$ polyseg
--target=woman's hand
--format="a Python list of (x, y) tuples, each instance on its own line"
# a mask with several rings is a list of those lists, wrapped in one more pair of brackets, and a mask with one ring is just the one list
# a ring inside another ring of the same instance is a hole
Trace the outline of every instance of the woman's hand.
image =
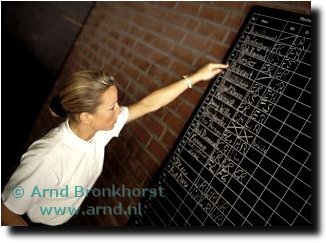
[(210, 63), (208, 64), (207, 64), (189, 77), (190, 81), (191, 79), (192, 84), (194, 84), (200, 81), (206, 81), (211, 79), (218, 74), (223, 71), (223, 69), (227, 68), (230, 65)]

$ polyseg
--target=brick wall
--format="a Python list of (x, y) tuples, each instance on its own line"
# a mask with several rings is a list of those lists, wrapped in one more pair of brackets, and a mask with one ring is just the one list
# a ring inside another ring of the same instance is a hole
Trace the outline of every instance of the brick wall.
[[(54, 88), (51, 96), (57, 92), (65, 77), (75, 71), (83, 69), (102, 69), (115, 76), (120, 96), (119, 101), (121, 105), (128, 105), (138, 100), (160, 87), (170, 84), (179, 79), (185, 74), (189, 74), (208, 62), (221, 62), (249, 9), (254, 4), (306, 13), (310, 14), (310, 2), (204, 2), (98, 2), (92, 11), (68, 59)], [(94, 187), (110, 187), (113, 183), (118, 187), (123, 184), (130, 188), (137, 187), (147, 187), (157, 170), (168, 153), (206, 88), (209, 83), (201, 83), (183, 93), (177, 100), (158, 111), (127, 125), (123, 130), (119, 138), (113, 139), (107, 147), (105, 164), (102, 175)], [(109, 225), (125, 225), (128, 220), (128, 216), (105, 216), (87, 217), (83, 216), (77, 220), (82, 224)], [(30, 139), (31, 141), (41, 136), (60, 121), (50, 118), (45, 104), (43, 111), (40, 115)], [(119, 202), (126, 206), (135, 204), (139, 198), (88, 198), (83, 205), (114, 205)]]

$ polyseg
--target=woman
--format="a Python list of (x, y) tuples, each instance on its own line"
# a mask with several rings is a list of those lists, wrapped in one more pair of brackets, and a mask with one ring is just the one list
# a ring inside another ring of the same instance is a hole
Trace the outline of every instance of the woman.
[(188, 88), (200, 81), (209, 80), (229, 66), (221, 64), (207, 64), (192, 75), (154, 92), (144, 98), (138, 102), (127, 107), (120, 107), (118, 103), (118, 91), (111, 77), (102, 72), (83, 71), (73, 74), (69, 81), (57, 96), (52, 100), (50, 108), (53, 114), (67, 119), (62, 124), (53, 129), (42, 138), (34, 142), (22, 157), (20, 164), (10, 179), (2, 194), (2, 225), (28, 225), (21, 215), (26, 214), (32, 222), (50, 225), (60, 225), (68, 221), (74, 215), (69, 212), (53, 212), (49, 211), (51, 207), (71, 207), (78, 208), (81, 204), (85, 197), (77, 197), (70, 189), (76, 186), (87, 188), (91, 188), (101, 174), (104, 157), (104, 149), (106, 145), (113, 137), (117, 137), (125, 124), (151, 112), (155, 111), (168, 104)]

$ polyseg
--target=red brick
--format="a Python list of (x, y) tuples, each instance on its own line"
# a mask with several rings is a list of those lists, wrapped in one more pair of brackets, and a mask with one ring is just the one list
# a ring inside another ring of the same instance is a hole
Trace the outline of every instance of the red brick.
[(163, 126), (155, 120), (150, 116), (145, 116), (143, 120), (144, 120), (144, 124), (147, 129), (151, 131), (151, 135), (158, 136), (159, 138), (163, 130)]
[(196, 87), (201, 90), (202, 93), (205, 91), (208, 86), (209, 86), (210, 82), (214, 80), (214, 77), (213, 80), (205, 81), (204, 81), (197, 83)]
[(149, 175), (145, 172), (143, 167), (139, 165), (139, 162), (135, 159), (130, 158), (124, 166), (126, 170), (128, 170), (131, 176), (133, 177), (137, 184), (141, 183), (145, 182), (144, 181), (148, 176)]
[(171, 147), (172, 147), (176, 140), (176, 137), (169, 131), (167, 129), (162, 139), (162, 141), (165, 146), (169, 151)]
[(131, 1), (126, 4), (125, 5), (127, 6), (123, 6), (124, 8), (127, 7), (133, 10), (138, 12), (145, 13), (147, 9), (147, 7), (146, 3), (142, 2), (137, 2)]
[(242, 15), (231, 13), (230, 13), (225, 21), (225, 23), (226, 25), (236, 29), (239, 29), (241, 25), (244, 18), (244, 16)]
[(88, 69), (90, 69), (90, 64), (89, 60), (83, 59), (82, 58), (81, 63), (83, 67), (83, 68)]
[(111, 37), (116, 40), (118, 40), (120, 36), (120, 32), (118, 30), (114, 29), (112, 30), (111, 30), (109, 34), (110, 36)]
[(151, 153), (159, 160), (157, 161), (163, 161), (167, 154), (167, 152), (163, 146), (158, 143), (155, 139), (153, 139), (148, 148)]
[[(115, 83), (117, 83), (125, 90), (128, 85), (129, 85), (129, 81), (127, 79), (123, 78), (122, 78), (120, 74), (117, 74), (113, 77), (115, 77)], [(122, 94), (119, 94), (120, 97)]]
[(129, 65), (125, 65), (124, 71), (127, 76), (128, 76), (133, 80), (137, 80), (138, 74), (139, 76), (139, 71), (131, 66)]
[(116, 185), (116, 186), (120, 186), (117, 183), (117, 179), (120, 178), (122, 178), (124, 176), (125, 172), (122, 166), (120, 165), (121, 166), (116, 166), (114, 172), (114, 177), (112, 179), (112, 183)]
[(132, 125), (134, 126), (132, 130), (137, 139), (141, 142), (142, 142), (142, 144), (146, 145), (150, 138), (150, 134), (141, 126), (136, 123)]
[(138, 87), (136, 86), (137, 85), (131, 82), (128, 86), (127, 91), (126, 89), (126, 93), (128, 93), (128, 95), (134, 98), (135, 99), (136, 99), (136, 95), (138, 91)]
[[(111, 154), (111, 158), (105, 158), (104, 166), (103, 167), (103, 172), (101, 172), (107, 175), (107, 178), (109, 178), (113, 177), (114, 173), (115, 166), (112, 165), (114, 164), (109, 162), (111, 161), (115, 161), (119, 160), (115, 157), (114, 158)], [(115, 163), (114, 165), (116, 165)]]
[(123, 30), (127, 30), (129, 26), (129, 24), (123, 21), (116, 18), (114, 20), (114, 28), (118, 30), (119, 31)]
[(156, 76), (154, 72), (153, 74), (150, 68), (148, 72), (148, 73), (150, 77), (144, 77), (143, 82), (145, 82), (144, 87), (146, 87), (147, 94), (149, 94), (157, 89), (158, 89), (158, 85), (155, 82), (153, 78), (155, 77), (153, 76)]
[[(124, 20), (128, 20), (128, 21), (130, 20), (133, 13), (133, 10), (127, 6), (125, 5), (128, 3), (119, 2), (115, 2), (114, 5), (118, 5), (118, 10), (120, 11), (110, 11), (114, 13), (114, 15), (119, 16), (123, 16), (124, 18)], [(110, 23), (109, 21), (108, 23)]]
[(202, 22), (199, 27), (198, 30), (198, 32), (207, 37), (211, 37), (216, 41), (222, 41), (227, 33), (227, 30), (224, 28), (217, 26), (214, 25), (206, 22)]
[(126, 150), (128, 148), (126, 143), (122, 143), (119, 139), (112, 139), (109, 144), (109, 150), (107, 150), (108, 154), (113, 154), (115, 155), (118, 151), (122, 150)]
[(219, 59), (223, 59), (223, 58), (225, 55), (228, 49), (228, 48), (215, 43), (213, 44), (212, 45), (212, 49), (211, 47), (210, 53), (214, 58)]
[(78, 42), (85, 43), (86, 44), (90, 43), (91, 39), (91, 37), (87, 34), (85, 33), (84, 35), (83, 33), (77, 41)]
[(108, 48), (116, 51), (118, 48), (118, 47), (117, 43), (113, 41), (110, 39), (108, 39), (106, 44), (108, 47)]
[(193, 89), (189, 89), (184, 97), (189, 101), (190, 101), (191, 104), (196, 105), (199, 101), (202, 95), (202, 94), (199, 93)]
[(199, 51), (203, 52), (207, 51), (207, 43), (206, 39), (196, 36), (192, 34), (188, 34), (183, 42), (183, 44), (184, 44)]
[(159, 66), (155, 64), (153, 64), (149, 67), (147, 75), (152, 78), (151, 79), (150, 81), (148, 77), (147, 78), (147, 85), (149, 90), (152, 91), (155, 89), (156, 89), (157, 85), (155, 82), (155, 80), (158, 74), (161, 72), (162, 68)]
[(148, 155), (148, 152), (141, 148), (140, 150), (139, 148), (139, 150), (135, 156), (135, 157), (140, 163), (143, 167), (147, 168), (147, 164), (151, 163), (152, 158)]
[(196, 19), (191, 19), (189, 18), (185, 27), (187, 29), (193, 31), (197, 28), (198, 25), (199, 27), (199, 21)]
[(98, 44), (93, 41), (91, 43), (91, 49), (95, 52), (97, 52), (99, 48), (100, 48)]
[(193, 51), (190, 51), (187, 49), (183, 47), (177, 46), (178, 47), (174, 47), (171, 53), (175, 58), (181, 61), (191, 64), (192, 62), (196, 57), (196, 55), (191, 52)]
[(227, 36), (224, 42), (225, 44), (230, 45), (232, 44), (237, 34), (236, 32), (232, 31), (230, 31)]
[(166, 116), (164, 120), (165, 124), (171, 128), (176, 134), (179, 134), (184, 126), (185, 122), (180, 119), (173, 114), (169, 112)]
[(121, 58), (123, 60), (130, 60), (133, 55), (133, 53), (124, 46), (121, 46), (119, 50), (118, 52), (117, 50), (117, 52), (119, 56), (119, 58)]
[(165, 116), (167, 112), (167, 108), (165, 107), (162, 108), (156, 111), (153, 115), (159, 118), (161, 118)]
[(144, 97), (148, 95), (148, 92), (142, 87), (144, 86), (140, 87), (139, 87), (136, 93), (136, 96), (138, 100), (139, 100)]
[(102, 47), (104, 42), (105, 43), (107, 39), (107, 34), (106, 34), (108, 30), (106, 29), (102, 30), (101, 31), (101, 32), (99, 36), (97, 37), (97, 41)]
[(165, 29), (163, 33), (166, 37), (178, 42), (181, 41), (185, 34), (186, 33), (182, 30), (178, 29), (174, 27), (169, 26), (165, 26)]
[(132, 47), (135, 42), (135, 39), (131, 37), (125, 35), (120, 38), (120, 42), (124, 44), (129, 47)]
[(211, 2), (212, 5), (216, 5), (216, 7), (220, 9), (221, 8), (228, 10), (237, 10), (241, 11), (242, 8), (244, 4), (244, 2), (238, 1), (218, 1), (214, 2), (215, 1)]
[(181, 27), (185, 26), (187, 18), (184, 16), (182, 16), (178, 14), (172, 13), (171, 12), (166, 15), (165, 20), (166, 21), (170, 23), (178, 26)]
[[(159, 65), (165, 68), (167, 67), (171, 60), (172, 59), (168, 56), (160, 52), (154, 52), (151, 56), (151, 61), (158, 65)], [(161, 69), (161, 68), (154, 65), (152, 65), (151, 68), (157, 67), (155, 68)]]
[(176, 99), (167, 105), (167, 106), (169, 109), (174, 111), (178, 109), (176, 108), (178, 108), (180, 103), (180, 99), (178, 98), (176, 98)]
[(143, 27), (143, 28), (152, 30), (152, 31), (160, 33), (163, 30), (164, 26), (162, 22), (160, 21), (156, 21), (156, 20), (152, 18), (148, 18), (146, 15), (134, 14), (132, 18), (133, 21), (138, 25)]
[(133, 49), (139, 53), (141, 55), (146, 56), (150, 56), (152, 54), (153, 50), (151, 48), (144, 44), (139, 42), (136, 42), (136, 43)]
[(92, 66), (96, 69), (102, 69), (103, 61), (98, 57), (100, 56), (94, 56), (92, 59)]
[[(126, 145), (126, 150), (127, 148), (128, 152), (124, 152), (128, 154), (128, 156), (132, 156), (137, 153), (140, 148), (139, 144), (132, 138), (129, 138), (129, 139)], [(121, 147), (120, 149), (122, 149)]]
[(148, 19), (148, 21), (146, 25), (145, 24), (146, 28), (147, 28), (153, 31), (153, 32), (160, 33), (163, 31), (164, 25), (161, 21), (157, 21), (153, 19)]
[(155, 37), (152, 42), (153, 46), (160, 49), (161, 50), (166, 53), (170, 52), (170, 49), (171, 51), (173, 45), (171, 45), (171, 43), (158, 37)]
[(90, 49), (89, 47), (85, 47), (81, 45), (76, 45), (73, 50), (71, 54), (71, 57), (72, 55), (73, 59), (76, 59), (80, 57), (80, 56), (84, 57), (88, 57), (89, 53), (90, 53)]
[(140, 38), (142, 38), (146, 32), (138, 27), (136, 26), (132, 26), (128, 32), (130, 35)]
[(147, 5), (146, 7), (147, 13), (148, 14), (158, 19), (160, 19), (164, 17), (166, 13), (166, 10), (163, 8), (156, 6), (152, 4), (151, 5)]
[(171, 71), (176, 74), (177, 77), (181, 77), (179, 78), (182, 79), (182, 76), (189, 73), (191, 69), (190, 67), (180, 63), (181, 62), (173, 62), (171, 65)]
[(155, 3), (159, 6), (161, 6), (166, 8), (170, 8), (170, 9), (174, 8), (177, 3), (178, 2), (170, 1), (159, 1)]
[(150, 65), (151, 65), (146, 59), (135, 56), (134, 56), (132, 60), (132, 63), (138, 67), (138, 68), (144, 72), (146, 72)]
[(217, 23), (222, 23), (227, 13), (227, 12), (211, 8), (211, 7), (206, 6), (202, 6), (202, 8), (200, 12), (200, 16), (210, 21)]
[(181, 2), (179, 2), (177, 7), (176, 10), (189, 15), (193, 16), (197, 16), (199, 12), (200, 5), (197, 3), (193, 3), (185, 1)]
[(144, 38), (143, 38), (146, 43), (152, 43), (153, 40), (157, 38), (155, 35), (149, 32), (145, 34)]
[[(130, 171), (127, 171), (127, 169), (124, 164), (120, 164), (120, 166), (117, 166), (115, 171), (116, 173), (114, 179), (115, 179), (112, 184), (116, 185), (116, 187), (121, 187), (123, 183), (126, 187), (132, 188), (136, 186), (137, 185), (135, 179), (134, 181), (133, 176), (131, 180), (132, 173), (131, 175)], [(129, 160), (125, 162), (125, 164), (130, 163), (130, 158)], [(129, 166), (128, 167), (129, 169)]]
[(187, 121), (192, 113), (194, 108), (190, 106), (185, 103), (181, 103), (181, 104), (177, 110), (177, 114), (178, 113), (180, 117), (182, 117), (184, 121)]
[(150, 80), (148, 80), (148, 77), (141, 74), (138, 80), (138, 83), (144, 87), (146, 93), (147, 93), (151, 90), (148, 89), (148, 82), (150, 82)]
[(96, 36), (96, 28), (90, 24), (86, 26), (83, 28), (83, 30), (84, 32), (91, 36)]
[(202, 56), (198, 58), (195, 63), (194, 67), (197, 69), (198, 69), (211, 62), (212, 62), (216, 61), (211, 58), (212, 57), (206, 56)]
[[(122, 67), (122, 65), (127, 61), (123, 59), (122, 60), (120, 56), (112, 56), (111, 64), (113, 68), (114, 69), (118, 69)], [(124, 70), (122, 70), (123, 74), (125, 73)]]
[(153, 177), (157, 172), (159, 168), (159, 166), (145, 151), (141, 150), (137, 153), (136, 157), (142, 165), (143, 168), (146, 168), (146, 170), (151, 177)]
[(100, 54), (103, 58), (104, 60), (108, 61), (112, 56), (112, 52), (108, 50), (105, 46), (102, 46), (101, 50), (100, 48)]

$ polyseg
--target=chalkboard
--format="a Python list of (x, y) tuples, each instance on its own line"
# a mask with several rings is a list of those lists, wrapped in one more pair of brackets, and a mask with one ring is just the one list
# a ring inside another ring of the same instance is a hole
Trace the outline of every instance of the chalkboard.
[(312, 222), (311, 209), (311, 43), (311, 16), (286, 11), (254, 6), (250, 11), (234, 42), (226, 55), (224, 62), (230, 63), (230, 67), (222, 73), (211, 83), (160, 170), (153, 181), (151, 187), (156, 188), (161, 187), (165, 191), (165, 196), (145, 197), (141, 200), (141, 212), (131, 218), (129, 223), (133, 225), (174, 226), (310, 226)]

